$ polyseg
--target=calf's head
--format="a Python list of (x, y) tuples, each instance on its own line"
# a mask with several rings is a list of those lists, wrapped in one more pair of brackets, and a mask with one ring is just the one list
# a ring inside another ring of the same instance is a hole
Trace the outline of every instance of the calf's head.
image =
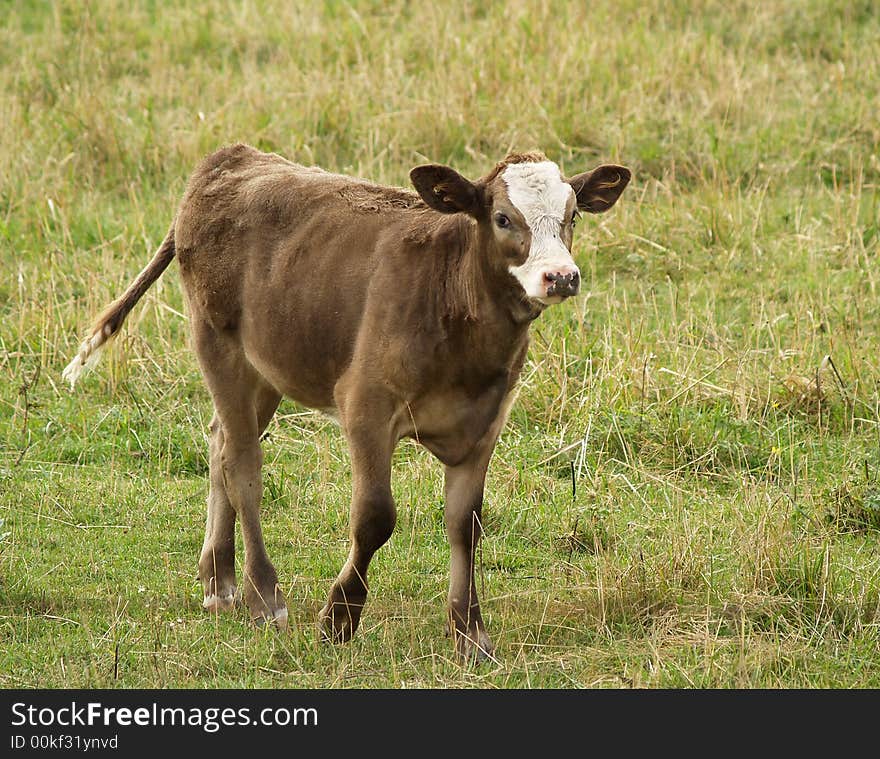
[(622, 166), (603, 165), (591, 171), (565, 179), (556, 164), (537, 153), (509, 156), (484, 178), (472, 183), (449, 167), (433, 164), (415, 167), (410, 173), (411, 181), (428, 206), (443, 213), (464, 213), (476, 219), (489, 265), (511, 281), (527, 299), (546, 305), (558, 303), (579, 291), (580, 273), (571, 255), (574, 226), (581, 212), (600, 213), (612, 208), (631, 178), (630, 171)]

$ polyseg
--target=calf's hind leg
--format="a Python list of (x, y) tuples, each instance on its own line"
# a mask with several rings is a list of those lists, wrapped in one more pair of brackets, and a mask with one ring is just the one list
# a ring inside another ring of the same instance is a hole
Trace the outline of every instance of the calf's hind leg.
[[(222, 468), (222, 452), (224, 444), (224, 434), (220, 420), (216, 413), (209, 426), (209, 475), (210, 481), (205, 536), (199, 562), (199, 575), (204, 587), (204, 608), (214, 613), (231, 609), (236, 598), (235, 551), (235, 529), (236, 513), (226, 492)], [(270, 387), (257, 394), (256, 407), (259, 435), (263, 432), (278, 406), (281, 397)]]
[(193, 321), (194, 343), (205, 380), (214, 401), (215, 417), (212, 426), (210, 469), (211, 488), (205, 543), (200, 560), (200, 575), (204, 586), (207, 607), (218, 607), (208, 602), (212, 594), (224, 593), (228, 597), (231, 581), (234, 585), (234, 524), (236, 515), (240, 521), (245, 551), (243, 598), (252, 616), (258, 623), (268, 620), (286, 626), (287, 610), (283, 595), (278, 587), (276, 571), (268, 556), (263, 539), (260, 518), (262, 454), (259, 437), (278, 405), (281, 396), (266, 383), (247, 361), (240, 345), (234, 338), (216, 334), (208, 325)]
[(199, 574), (204, 590), (203, 607), (209, 611), (217, 612), (233, 608), (236, 591), (236, 581), (234, 561), (235, 545), (235, 510), (229, 501), (223, 481), (221, 458), (224, 438), (221, 424), (216, 413), (209, 426), (209, 488), (205, 536), (199, 562)]

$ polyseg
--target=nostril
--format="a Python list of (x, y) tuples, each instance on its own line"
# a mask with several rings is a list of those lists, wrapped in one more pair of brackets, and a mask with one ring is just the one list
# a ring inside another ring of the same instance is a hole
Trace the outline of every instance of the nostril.
[(559, 270), (553, 271), (548, 271), (543, 274), (543, 279), (546, 289), (547, 296), (559, 296), (566, 297), (577, 294), (579, 288), (580, 274), (577, 267), (563, 266)]

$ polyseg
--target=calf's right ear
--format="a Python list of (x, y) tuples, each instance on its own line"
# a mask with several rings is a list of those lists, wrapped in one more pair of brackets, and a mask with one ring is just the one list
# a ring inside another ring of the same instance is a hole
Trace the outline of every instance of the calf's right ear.
[(479, 193), (475, 185), (451, 168), (443, 165), (429, 164), (415, 167), (410, 171), (410, 178), (415, 188), (425, 203), (433, 209), (442, 213), (464, 213), (476, 216), (479, 203)]

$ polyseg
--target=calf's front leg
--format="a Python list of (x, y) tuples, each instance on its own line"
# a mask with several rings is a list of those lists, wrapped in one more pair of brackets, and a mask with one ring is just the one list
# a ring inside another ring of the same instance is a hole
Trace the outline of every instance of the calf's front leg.
[(391, 457), (393, 449), (390, 433), (385, 430), (365, 428), (348, 430), (348, 435), (352, 466), (353, 488), (350, 516), (351, 547), (347, 560), (332, 586), (327, 603), (321, 611), (319, 617), (325, 636), (334, 642), (347, 642), (357, 629), (368, 591), (367, 570), (374, 553), (390, 538), (396, 523), (396, 507), (391, 493), (390, 478)]
[(463, 661), (481, 661), (492, 657), (494, 647), (483, 623), (474, 577), (474, 560), (477, 544), (482, 533), (481, 516), (485, 478), (495, 439), (491, 446), (478, 450), (466, 463), (445, 467), (445, 520), (450, 549), (450, 580), (448, 602), (448, 627), (454, 641), (457, 656)]

